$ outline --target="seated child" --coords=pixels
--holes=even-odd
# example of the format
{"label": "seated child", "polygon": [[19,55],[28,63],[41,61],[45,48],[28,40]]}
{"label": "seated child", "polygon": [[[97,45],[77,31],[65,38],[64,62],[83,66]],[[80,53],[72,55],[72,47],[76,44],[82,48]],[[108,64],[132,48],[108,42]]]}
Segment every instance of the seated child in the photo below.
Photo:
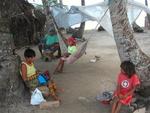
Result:
{"label": "seated child", "polygon": [[44,39],[42,39],[40,44],[38,45],[39,49],[40,52],[43,57],[43,51],[42,50],[46,51],[47,50],[51,51],[51,54],[53,58],[53,54],[57,51],[58,51],[58,55],[55,57],[61,57],[61,52],[59,44],[59,42],[57,34],[54,30],[50,30],[48,34],[45,35]]}
{"label": "seated child", "polygon": [[121,66],[121,71],[118,77],[117,88],[114,95],[114,99],[112,107],[112,112],[110,113],[119,113],[119,111],[122,105],[130,105],[131,101],[132,101],[132,97],[135,90],[140,83],[140,81],[137,75],[136,76],[135,68],[134,64],[132,62],[128,61],[125,61],[121,63],[120,68]]}
{"label": "seated child", "polygon": [[73,54],[77,51],[76,42],[75,38],[71,37],[70,36],[67,40],[68,46],[68,52],[63,55],[60,59],[58,64],[54,72],[54,73],[59,72],[61,73],[62,71],[63,73],[64,61],[66,61],[68,57],[72,54]]}
{"label": "seated child", "polygon": [[[55,83],[52,82],[54,81],[50,82],[52,81],[48,81],[48,83],[44,85],[40,85],[38,79],[37,79],[40,74],[36,69],[33,62],[34,62],[36,54],[35,55],[35,51],[29,48],[25,50],[24,55],[25,59],[21,64],[21,74],[23,81],[24,79],[25,84],[30,90],[31,92],[35,90],[35,88],[37,88],[42,92],[43,96],[47,96],[50,95],[55,99],[57,100],[58,98],[56,94],[54,93],[56,92],[52,92],[54,94],[51,94],[51,91],[53,90],[50,86]],[[55,88],[54,90],[56,90],[56,85]]]}

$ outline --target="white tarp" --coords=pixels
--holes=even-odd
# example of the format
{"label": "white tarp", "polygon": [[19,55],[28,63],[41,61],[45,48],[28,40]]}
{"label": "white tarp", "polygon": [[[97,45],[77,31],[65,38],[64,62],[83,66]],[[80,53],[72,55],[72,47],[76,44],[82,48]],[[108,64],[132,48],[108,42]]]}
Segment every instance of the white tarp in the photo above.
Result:
{"label": "white tarp", "polygon": [[[58,26],[61,27],[67,28],[73,25],[78,24],[82,22],[90,20],[95,21],[96,21],[110,34],[113,38],[113,33],[112,26],[111,22],[110,15],[107,3],[105,2],[103,2],[98,4],[87,6],[72,6],[70,9],[70,10],[66,8],[56,7],[56,6],[52,8],[53,15]],[[137,19],[141,12],[141,11],[145,11],[145,12],[150,14],[150,9],[142,4],[139,3],[134,1],[134,2],[129,0],[128,2],[127,9],[127,13],[129,20],[130,24],[131,24]]]}

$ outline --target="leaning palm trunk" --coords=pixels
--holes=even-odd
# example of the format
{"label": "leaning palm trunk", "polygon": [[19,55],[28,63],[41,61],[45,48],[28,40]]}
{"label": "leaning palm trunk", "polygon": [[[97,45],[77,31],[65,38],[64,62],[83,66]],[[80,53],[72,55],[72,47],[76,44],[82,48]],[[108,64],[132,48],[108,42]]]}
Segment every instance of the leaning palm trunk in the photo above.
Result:
{"label": "leaning palm trunk", "polygon": [[132,28],[131,27],[129,23],[127,15],[126,6],[127,0],[110,0],[110,13],[112,24],[113,29],[114,37],[117,47],[118,51],[121,61],[128,60],[132,61],[136,66],[136,70],[137,72],[140,77],[142,83],[141,86],[140,91],[143,92],[141,96],[148,97],[150,96],[150,59],[146,54],[142,52],[134,37]]}

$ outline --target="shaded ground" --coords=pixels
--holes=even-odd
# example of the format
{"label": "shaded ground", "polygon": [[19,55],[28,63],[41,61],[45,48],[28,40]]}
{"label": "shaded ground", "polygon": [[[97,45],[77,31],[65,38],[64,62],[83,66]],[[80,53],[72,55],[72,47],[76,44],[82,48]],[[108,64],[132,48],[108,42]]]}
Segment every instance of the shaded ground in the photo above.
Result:
{"label": "shaded ground", "polygon": [[[47,110],[40,110],[38,106],[33,106],[29,105],[29,100],[23,104],[22,102],[19,106],[12,106],[12,110],[8,109],[11,113],[15,113],[16,111],[22,113],[109,113],[110,111],[110,106],[108,105],[103,105],[98,102],[95,100],[95,96],[99,93],[101,93],[108,90],[111,91],[115,88],[116,82],[116,78],[120,68],[119,69],[120,62],[115,44],[114,39],[109,36],[106,32],[89,31],[85,32],[85,38],[87,38],[92,37],[89,42],[87,49],[87,54],[80,58],[75,64],[69,65],[65,65],[64,73],[60,74],[53,75],[58,86],[59,87],[64,89],[64,92],[60,94],[60,96],[62,100],[62,102],[59,108],[51,108]],[[48,70],[52,73],[56,65],[57,61],[47,62],[42,61],[40,58],[39,52],[37,51],[37,47],[33,47],[36,51],[37,55],[37,59],[36,64],[37,68],[43,71]],[[135,36],[143,51],[145,51],[149,56],[150,54],[149,50],[150,46],[149,47],[150,40],[150,33],[143,33],[139,34],[135,34]],[[100,60],[94,63],[89,63],[90,59],[94,58],[95,55],[100,56]],[[18,53],[22,55],[23,51],[24,50],[22,50]],[[23,108],[24,112],[22,110]]]}

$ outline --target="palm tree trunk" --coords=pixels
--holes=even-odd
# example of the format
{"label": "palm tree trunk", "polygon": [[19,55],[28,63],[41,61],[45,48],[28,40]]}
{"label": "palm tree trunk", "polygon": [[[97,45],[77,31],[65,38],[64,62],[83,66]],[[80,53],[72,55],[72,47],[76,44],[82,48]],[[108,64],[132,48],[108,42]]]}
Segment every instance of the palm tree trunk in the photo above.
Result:
{"label": "palm tree trunk", "polygon": [[61,0],[59,0],[59,2],[62,6],[63,5],[63,1]]}
{"label": "palm tree trunk", "polygon": [[132,61],[136,66],[136,70],[138,74],[140,77],[142,83],[141,86],[142,86],[139,90],[143,92],[143,95],[141,96],[149,97],[150,95],[150,59],[146,54],[142,52],[134,37],[133,32],[128,20],[126,7],[127,1],[128,0],[109,0],[109,5],[110,3],[109,10],[110,8],[110,13],[112,24],[113,29],[114,37],[118,50],[118,51],[121,61],[128,60]]}
{"label": "palm tree trunk", "polygon": [[[45,33],[46,33],[50,30],[52,29],[57,30],[60,36],[64,39],[65,39],[65,38],[60,30],[57,25],[52,15],[50,10],[49,9],[49,5],[48,0],[42,0],[42,1],[44,8],[44,12],[46,16],[46,20],[47,18],[45,25]],[[57,0],[56,1],[57,3]]]}
{"label": "palm tree trunk", "polygon": [[43,5],[44,9],[44,13],[46,16],[45,30],[44,28],[46,34],[47,33],[49,33],[47,32],[51,29],[55,29],[54,26],[54,24],[52,18],[50,17],[50,13],[51,13],[49,9],[49,5],[48,0],[42,0]]}
{"label": "palm tree trunk", "polygon": [[[55,21],[53,17],[52,16],[50,9],[49,10],[50,4],[49,5],[48,0],[42,0],[42,1],[44,8],[44,12],[46,16],[45,30],[45,32],[46,34],[49,30],[54,29],[56,28],[54,27],[57,26]],[[58,26],[57,29],[59,30]],[[60,35],[62,35],[61,33]],[[56,1],[57,3],[57,0]],[[54,25],[55,25],[56,26],[54,26]]]}
{"label": "palm tree trunk", "polygon": [[[78,32],[78,37],[81,38],[83,37],[85,25],[85,22],[82,22],[80,25]],[[85,4],[85,0],[81,0],[81,5],[84,6]]]}
{"label": "palm tree trunk", "polygon": [[19,98],[23,97],[24,86],[23,83],[20,78],[21,78],[19,74],[20,58],[16,55],[13,54],[14,44],[13,37],[9,29],[9,22],[10,22],[9,18],[10,18],[12,13],[16,13],[17,9],[16,0],[5,0],[2,2],[0,2],[0,8],[1,6],[0,15],[1,13],[0,20],[0,106],[8,106],[8,104],[20,102],[21,99]]}

